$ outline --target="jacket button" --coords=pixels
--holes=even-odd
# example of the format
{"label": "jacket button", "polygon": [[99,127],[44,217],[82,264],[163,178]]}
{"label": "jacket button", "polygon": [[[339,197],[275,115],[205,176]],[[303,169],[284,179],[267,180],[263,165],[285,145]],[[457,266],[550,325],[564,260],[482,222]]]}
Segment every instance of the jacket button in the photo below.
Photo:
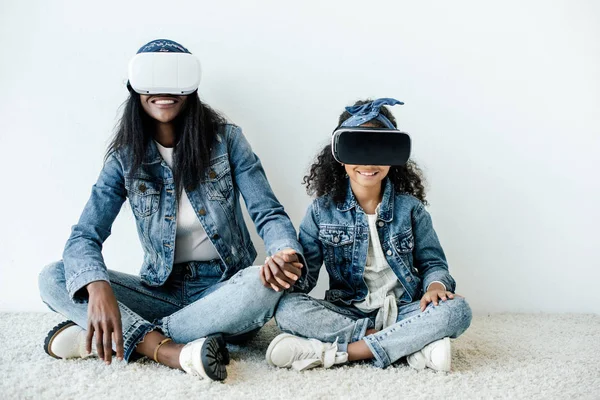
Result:
{"label": "jacket button", "polygon": [[386,254],[389,256],[393,255],[392,254],[392,251],[391,250],[387,250]]}
{"label": "jacket button", "polygon": [[384,226],[384,222],[383,221],[379,221],[378,224],[379,227],[383,227]]}
{"label": "jacket button", "polygon": [[210,179],[214,179],[216,178],[216,174],[214,170],[211,170],[209,173],[209,177]]}
{"label": "jacket button", "polygon": [[140,191],[140,192],[144,193],[147,189],[146,185],[142,183],[143,184],[140,184],[138,188]]}
{"label": "jacket button", "polygon": [[411,282],[412,280],[413,279],[409,276],[409,278],[408,276],[406,280],[408,281],[406,282]]}
{"label": "jacket button", "polygon": [[206,210],[203,208],[201,208],[198,212],[199,215],[204,216],[206,215]]}
{"label": "jacket button", "polygon": [[340,240],[341,239],[337,236],[336,235],[333,239],[334,244],[335,243],[338,243]]}
{"label": "jacket button", "polygon": [[220,238],[220,235],[216,233],[211,237],[215,240],[216,240]]}

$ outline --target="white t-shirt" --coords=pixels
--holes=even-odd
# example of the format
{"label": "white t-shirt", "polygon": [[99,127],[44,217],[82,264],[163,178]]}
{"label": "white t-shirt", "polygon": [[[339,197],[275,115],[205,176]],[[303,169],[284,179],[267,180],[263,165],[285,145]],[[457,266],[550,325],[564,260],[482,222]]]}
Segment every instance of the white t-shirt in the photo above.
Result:
{"label": "white t-shirt", "polygon": [[[176,217],[176,237],[175,246],[174,263],[179,263],[191,261],[206,261],[220,258],[219,254],[209,238],[190,202],[186,192],[182,191]],[[171,169],[173,165],[173,148],[167,148],[155,142],[162,157]]]}
{"label": "white t-shirt", "polygon": [[375,329],[382,329],[395,323],[398,315],[398,311],[397,300],[402,296],[404,289],[402,285],[388,263],[383,252],[376,227],[377,219],[377,214],[366,214],[368,219],[369,229],[369,244],[366,264],[363,277],[368,289],[368,293],[363,301],[354,303],[355,307],[364,312],[379,311],[376,317]]}
{"label": "white t-shirt", "polygon": [[[404,288],[389,265],[382,250],[377,230],[377,214],[366,214],[368,219],[369,229],[369,244],[366,264],[363,277],[368,289],[368,293],[363,301],[354,303],[355,307],[364,312],[370,312],[378,310],[376,317],[375,329],[383,329],[395,323],[398,315],[398,310],[397,301],[404,293]],[[440,283],[446,291],[446,286],[441,282],[437,281],[433,281],[429,285],[433,283]],[[376,213],[380,209],[378,205]]]}

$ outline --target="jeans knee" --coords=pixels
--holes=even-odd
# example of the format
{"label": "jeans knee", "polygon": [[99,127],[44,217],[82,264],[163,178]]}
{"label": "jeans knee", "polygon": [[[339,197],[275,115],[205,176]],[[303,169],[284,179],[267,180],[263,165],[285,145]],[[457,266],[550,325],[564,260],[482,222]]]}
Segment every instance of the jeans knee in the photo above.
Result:
{"label": "jeans knee", "polygon": [[63,282],[64,282],[64,266],[62,261],[58,261],[50,264],[44,267],[41,271],[38,276],[38,284],[40,295],[43,301],[48,304],[51,299],[51,295],[54,291],[55,287]]}
{"label": "jeans knee", "polygon": [[278,304],[277,308],[275,312],[275,320],[278,326],[281,330],[285,330],[289,326],[288,322],[294,320],[292,319],[297,318],[298,314],[293,312],[295,308],[297,312],[297,307],[298,301],[301,301],[303,297],[308,296],[300,293],[289,293],[282,296]]}
{"label": "jeans knee", "polygon": [[270,288],[267,288],[259,284],[256,294],[258,303],[262,304],[262,308],[270,310],[270,317],[273,317],[276,311],[278,305],[285,292],[281,291],[278,292]]}
{"label": "jeans knee", "polygon": [[449,318],[450,318],[449,325],[455,331],[454,336],[457,336],[463,333],[470,325],[472,318],[472,312],[470,307],[467,301],[462,297],[455,297],[454,299],[446,302],[448,306]]}
{"label": "jeans knee", "polygon": [[271,318],[277,305],[283,295],[283,291],[278,292],[269,287],[270,288],[265,287],[262,283],[259,276],[259,267],[253,267],[255,266],[246,268],[239,272],[230,279],[230,284],[239,285],[239,290],[243,292],[245,297],[252,299],[252,304],[254,304],[257,309],[265,311]]}

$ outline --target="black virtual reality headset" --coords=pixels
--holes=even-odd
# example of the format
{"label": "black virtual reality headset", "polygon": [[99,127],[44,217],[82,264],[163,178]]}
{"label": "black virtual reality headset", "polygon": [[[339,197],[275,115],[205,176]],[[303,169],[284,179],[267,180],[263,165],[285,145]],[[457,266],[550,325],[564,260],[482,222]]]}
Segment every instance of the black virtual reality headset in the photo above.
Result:
{"label": "black virtual reality headset", "polygon": [[398,166],[406,164],[410,156],[411,148],[411,139],[408,134],[394,129],[368,128],[359,127],[341,127],[334,131],[332,137],[332,152],[335,159],[341,163],[355,165],[391,165]]}

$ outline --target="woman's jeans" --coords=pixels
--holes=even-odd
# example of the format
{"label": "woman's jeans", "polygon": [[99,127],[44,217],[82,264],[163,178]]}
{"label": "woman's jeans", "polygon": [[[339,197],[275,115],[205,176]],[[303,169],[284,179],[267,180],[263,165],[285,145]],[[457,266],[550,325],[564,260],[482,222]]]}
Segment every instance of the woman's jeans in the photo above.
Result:
{"label": "woman's jeans", "polygon": [[[223,273],[218,261],[194,262],[176,265],[166,283],[159,287],[151,287],[143,284],[138,276],[109,270],[110,283],[118,302],[121,315],[125,360],[130,360],[137,345],[148,332],[157,329],[178,343],[186,343],[214,333],[222,333],[228,342],[237,342],[249,338],[273,317],[274,311],[282,293],[264,287],[261,283],[258,272],[258,267],[249,267],[240,271],[227,281],[219,282]],[[42,299],[52,310],[61,314],[81,327],[87,330],[88,318],[88,303],[74,303],[67,292],[63,262],[59,261],[44,268],[39,277],[39,286]]]}
{"label": "woman's jeans", "polygon": [[365,313],[352,306],[339,306],[324,300],[317,300],[305,294],[297,294],[291,293],[284,296],[279,303],[275,318],[280,329],[292,334],[331,343],[337,340],[340,351],[346,351],[348,344],[363,339],[374,356],[374,366],[384,368],[405,356],[418,351],[431,342],[447,337],[456,338],[469,327],[472,315],[470,307],[464,298],[458,297],[439,302],[437,307],[430,303],[422,313],[419,301],[400,305],[398,309],[398,318],[396,323],[373,334],[365,336],[367,329],[373,328],[377,312]]}

